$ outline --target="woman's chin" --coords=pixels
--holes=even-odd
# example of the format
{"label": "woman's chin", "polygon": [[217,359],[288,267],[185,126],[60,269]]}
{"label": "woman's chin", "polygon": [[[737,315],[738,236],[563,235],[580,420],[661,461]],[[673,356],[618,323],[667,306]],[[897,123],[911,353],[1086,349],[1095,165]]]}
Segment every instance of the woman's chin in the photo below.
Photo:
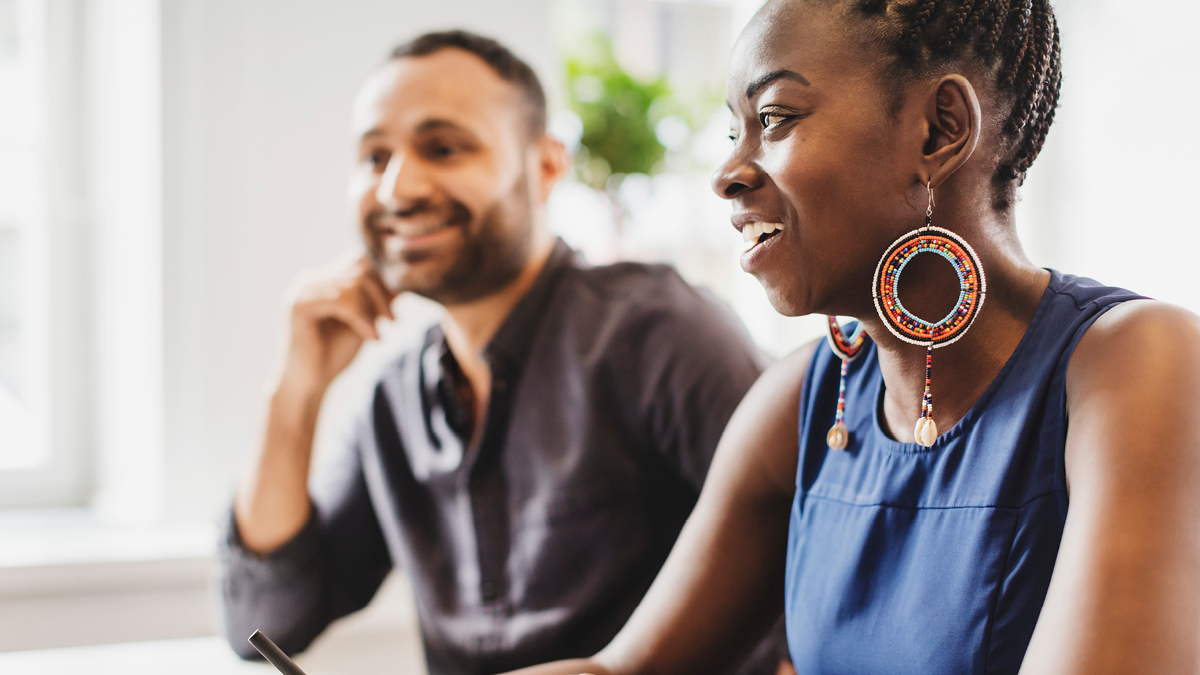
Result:
{"label": "woman's chin", "polygon": [[765,273],[754,275],[763,287],[768,300],[777,313],[789,317],[796,317],[814,313],[809,302],[802,300],[806,295],[797,288],[795,278],[787,279],[772,279],[775,275]]}

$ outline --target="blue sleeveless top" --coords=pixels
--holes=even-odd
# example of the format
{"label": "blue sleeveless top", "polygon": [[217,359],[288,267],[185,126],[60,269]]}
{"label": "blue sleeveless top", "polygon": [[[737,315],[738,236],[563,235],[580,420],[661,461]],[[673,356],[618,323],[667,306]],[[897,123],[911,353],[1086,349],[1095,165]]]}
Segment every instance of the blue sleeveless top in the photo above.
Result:
{"label": "blue sleeveless top", "polygon": [[1065,388],[1066,367],[1079,340],[1101,313],[1138,295],[1051,270],[1052,279],[1020,344],[983,395],[957,424],[940,436],[931,448],[892,440],[881,429],[879,414],[883,386],[875,344],[869,344],[848,369],[845,420],[851,435],[846,451],[829,451],[825,437],[835,418],[841,361],[822,343],[813,358],[802,393],[797,488],[791,511],[786,571],[786,630],[791,654],[799,675],[1017,673],[1044,601],[1059,546],[1068,506],[1063,460],[1067,428]]}

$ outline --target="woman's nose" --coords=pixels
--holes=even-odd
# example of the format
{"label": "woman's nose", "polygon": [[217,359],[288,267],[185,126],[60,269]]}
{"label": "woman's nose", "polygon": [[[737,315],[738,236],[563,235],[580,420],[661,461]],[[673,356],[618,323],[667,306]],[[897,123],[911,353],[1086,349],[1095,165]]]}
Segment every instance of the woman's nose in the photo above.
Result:
{"label": "woman's nose", "polygon": [[734,150],[730,155],[714,172],[711,183],[712,190],[720,197],[726,199],[733,199],[744,191],[754,189],[762,184],[762,177],[761,170],[751,162],[746,161],[736,146]]}

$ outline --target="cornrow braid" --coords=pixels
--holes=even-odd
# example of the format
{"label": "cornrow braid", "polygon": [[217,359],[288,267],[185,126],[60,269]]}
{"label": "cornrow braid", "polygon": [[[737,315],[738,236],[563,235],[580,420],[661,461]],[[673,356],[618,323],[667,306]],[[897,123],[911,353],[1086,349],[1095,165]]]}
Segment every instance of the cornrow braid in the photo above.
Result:
{"label": "cornrow braid", "polygon": [[[1049,15],[1044,12],[1039,12],[1031,35],[1038,34],[1043,36],[1026,58],[1022,60],[1020,70],[1022,77],[1020,84],[1017,88],[1021,93],[1008,124],[1008,132],[1019,132],[1024,128],[1036,112],[1037,105],[1043,96],[1048,73],[1045,60],[1049,58],[1053,46],[1054,34],[1048,29]],[[1041,4],[1045,4],[1046,0],[1036,0]]]}
{"label": "cornrow braid", "polygon": [[913,50],[919,50],[922,42],[925,31],[938,0],[923,0],[914,6],[913,17],[901,40],[902,45]]}
{"label": "cornrow braid", "polygon": [[1006,56],[1005,61],[1011,63],[1010,67],[1005,68],[1001,77],[1001,86],[1005,88],[1011,87],[1017,78],[1023,63],[1031,34],[1029,30],[1032,12],[1033,0],[1018,0],[1019,4],[1011,6],[1010,13],[1010,20],[1014,23],[1011,32],[1013,38],[1005,43]]}
{"label": "cornrow braid", "polygon": [[1054,119],[1061,86],[1061,58],[1059,29],[1052,16],[1050,20],[1052,40],[1047,69],[1054,77],[1045,81],[1039,104],[1026,140],[1014,163],[1013,168],[1018,180],[1022,179],[1040,152]]}
{"label": "cornrow braid", "polygon": [[[938,53],[944,53],[953,49],[960,35],[971,30],[972,26],[970,22],[972,18],[976,16],[976,7],[982,4],[976,0],[966,0],[951,17],[944,38],[937,47]],[[986,0],[981,3],[986,5]]]}
{"label": "cornrow braid", "polygon": [[997,207],[1010,206],[1015,187],[1020,184],[1044,144],[1058,101],[1061,78],[1060,36],[1050,0],[854,0],[852,5],[866,19],[877,23],[873,34],[895,58],[889,73],[889,83],[903,82],[903,73],[920,76],[940,64],[969,62],[992,74],[1000,101],[1012,106],[1003,118],[1001,155],[994,170],[999,192],[996,198]]}
{"label": "cornrow braid", "polygon": [[979,47],[981,53],[986,56],[990,56],[996,52],[1004,30],[1006,18],[1009,10],[1010,0],[993,0],[989,7],[990,11],[987,18],[989,29]]}

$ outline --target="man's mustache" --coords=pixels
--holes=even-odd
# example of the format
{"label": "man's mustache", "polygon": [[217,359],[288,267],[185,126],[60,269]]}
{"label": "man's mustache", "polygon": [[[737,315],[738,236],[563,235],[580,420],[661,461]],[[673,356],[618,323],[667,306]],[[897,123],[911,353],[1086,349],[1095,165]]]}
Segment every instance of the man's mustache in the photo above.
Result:
{"label": "man's mustache", "polygon": [[372,211],[367,215],[366,222],[371,231],[376,233],[389,229],[383,225],[386,219],[408,219],[430,214],[443,216],[443,222],[453,225],[465,224],[471,221],[472,215],[470,209],[460,202],[452,200],[444,204],[434,204],[425,199],[400,209],[377,209]]}

